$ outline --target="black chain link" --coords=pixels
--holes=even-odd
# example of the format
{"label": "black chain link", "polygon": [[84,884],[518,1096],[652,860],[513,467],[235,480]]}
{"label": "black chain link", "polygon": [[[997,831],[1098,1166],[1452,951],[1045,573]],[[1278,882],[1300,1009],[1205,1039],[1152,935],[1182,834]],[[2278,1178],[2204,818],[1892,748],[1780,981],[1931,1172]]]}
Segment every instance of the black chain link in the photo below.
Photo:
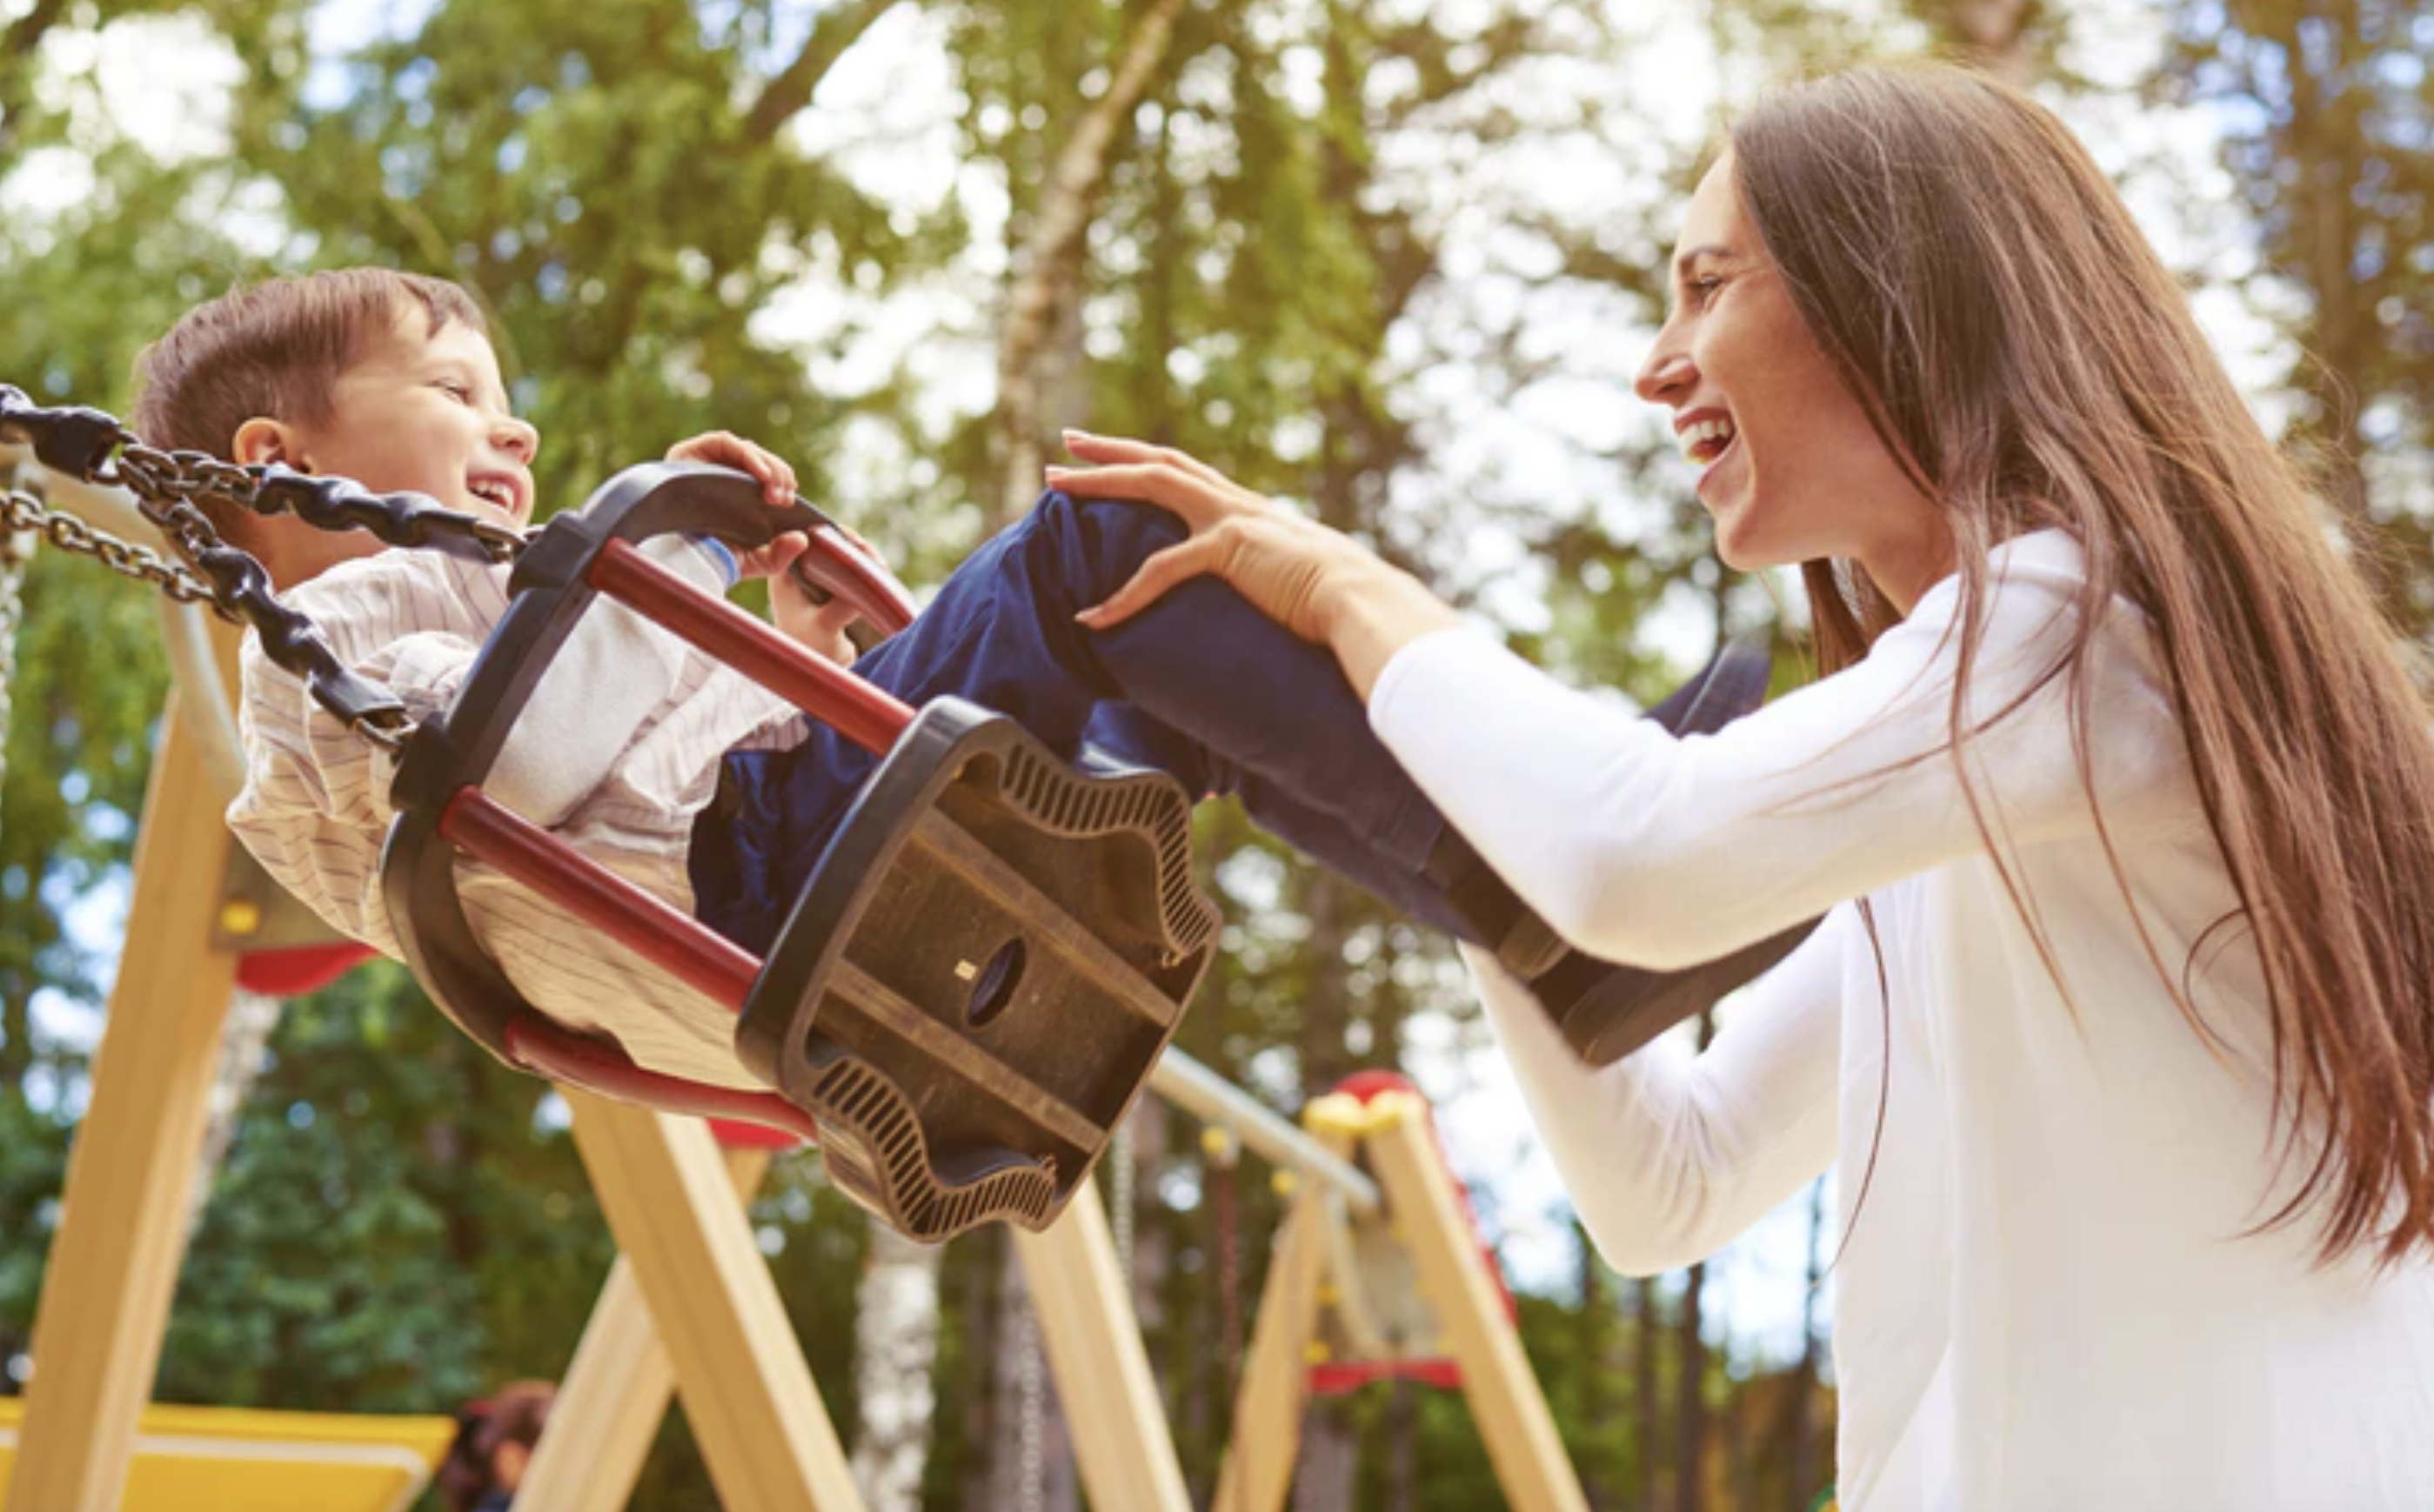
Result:
{"label": "black chain link", "polygon": [[203,602],[234,621],[238,616],[217,605],[212,585],[194,573],[143,544],[125,541],[69,513],[51,510],[32,495],[12,490],[0,498],[0,536],[36,534],[47,544],[63,552],[94,558],[120,575],[146,583],[179,603]]}
{"label": "black chain link", "polygon": [[386,690],[347,670],[306,615],[281,603],[259,561],[223,541],[197,502],[210,498],[268,518],[288,513],[319,529],[364,529],[388,544],[434,549],[489,563],[512,562],[527,542],[522,532],[413,493],[373,494],[348,479],[300,474],[284,468],[237,465],[197,452],[163,452],[146,446],[107,412],[82,406],[40,407],[17,387],[0,384],[0,440],[24,441],[45,466],[87,483],[128,488],[143,512],[191,567],[191,571],[15,491],[8,493],[5,523],[9,529],[37,529],[60,549],[87,555],[182,602],[208,602],[222,617],[255,627],[268,659],[304,682],[315,700],[368,741],[394,749],[414,728],[403,703]]}

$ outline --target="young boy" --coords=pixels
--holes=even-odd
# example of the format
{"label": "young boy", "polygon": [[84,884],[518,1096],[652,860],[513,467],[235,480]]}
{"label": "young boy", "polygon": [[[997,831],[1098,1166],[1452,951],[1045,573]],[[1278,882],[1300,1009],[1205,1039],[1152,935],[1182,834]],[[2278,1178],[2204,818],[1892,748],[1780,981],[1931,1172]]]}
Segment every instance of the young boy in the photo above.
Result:
{"label": "young boy", "polygon": [[[1074,758],[1167,770],[1195,793],[1235,793],[1260,825],[1433,925],[1535,958],[1526,974],[1581,1048],[1615,1041],[1610,1020],[1702,1005],[1761,968],[1751,958],[1663,979],[1565,953],[1470,852],[1369,733],[1364,712],[1326,653],[1291,636],[1214,580],[1191,583],[1124,626],[1095,633],[1074,623],[1183,530],[1162,511],[1053,494],[960,567],[914,626],[853,662],[857,673],[913,706],[950,693],[1004,713]],[[877,760],[676,638],[605,599],[593,606],[521,719],[489,786],[500,801],[755,954],[764,954],[853,791]],[[351,478],[378,492],[418,491],[456,508],[529,522],[538,432],[511,413],[479,308],[453,284],[382,270],[357,269],[277,281],[200,305],[141,356],[135,428],[149,443]],[[377,866],[390,818],[391,758],[335,725],[248,638],[241,711],[249,776],[229,822],[271,874],[338,929],[395,956]],[[395,691],[418,718],[445,707],[506,604],[507,570],[220,509],[222,534],[261,559],[288,602],[311,617],[343,663]],[[643,1068],[721,1085],[756,1086],[732,1055],[732,1017],[543,900],[471,865],[459,882],[475,932],[526,998],[562,1024],[614,1040]],[[827,656],[848,661],[843,605],[814,606],[783,571],[808,544],[797,535],[738,559],[716,542],[662,537],[647,548],[658,560],[716,593],[742,576],[769,576],[778,627]],[[1675,728],[1710,728],[1757,701],[1765,661],[1729,657],[1657,712]],[[732,466],[758,479],[773,507],[792,502],[792,469],[762,447],[720,432],[679,443],[669,456]]]}

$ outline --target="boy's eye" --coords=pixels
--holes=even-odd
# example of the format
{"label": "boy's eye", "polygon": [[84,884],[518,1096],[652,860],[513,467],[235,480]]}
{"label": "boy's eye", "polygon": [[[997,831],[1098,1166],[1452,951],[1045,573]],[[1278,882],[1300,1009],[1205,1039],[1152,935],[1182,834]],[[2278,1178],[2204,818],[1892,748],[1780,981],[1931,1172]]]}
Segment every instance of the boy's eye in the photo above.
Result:
{"label": "boy's eye", "polygon": [[461,403],[470,404],[472,399],[472,391],[470,386],[454,380],[440,380],[435,385]]}

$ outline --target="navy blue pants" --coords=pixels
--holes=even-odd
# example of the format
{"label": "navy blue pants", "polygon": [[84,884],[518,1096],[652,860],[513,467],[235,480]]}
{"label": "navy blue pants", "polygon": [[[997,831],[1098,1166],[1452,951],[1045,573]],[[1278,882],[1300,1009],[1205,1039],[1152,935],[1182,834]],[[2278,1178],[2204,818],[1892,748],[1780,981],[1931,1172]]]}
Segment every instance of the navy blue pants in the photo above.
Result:
{"label": "navy blue pants", "polygon": [[[1478,936],[1423,870],[1447,823],[1371,731],[1365,711],[1329,651],[1294,638],[1217,579],[1192,579],[1123,625],[1096,633],[1075,623],[1074,614],[1109,597],[1151,554],[1186,537],[1174,516],[1138,505],[1078,501],[1055,491],[962,564],[911,627],[862,656],[853,671],[913,707],[948,694],[1009,715],[1065,757],[1165,770],[1195,796],[1236,795],[1258,825],[1425,922],[1470,939]],[[813,720],[807,740],[788,751],[729,753],[720,799],[694,827],[690,864],[699,919],[744,949],[765,955],[853,795],[880,760]]]}

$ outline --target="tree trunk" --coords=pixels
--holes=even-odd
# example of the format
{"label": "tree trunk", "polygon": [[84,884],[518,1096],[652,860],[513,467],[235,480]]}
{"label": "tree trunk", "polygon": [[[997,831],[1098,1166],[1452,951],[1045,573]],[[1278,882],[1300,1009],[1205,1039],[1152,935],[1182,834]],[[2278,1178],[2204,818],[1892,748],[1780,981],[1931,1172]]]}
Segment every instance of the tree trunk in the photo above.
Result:
{"label": "tree trunk", "polygon": [[978,1507],[988,1512],[1077,1512],[1078,1492],[1069,1431],[1050,1372],[1027,1282],[1013,1245],[1003,1246],[999,1292],[998,1347],[990,1366],[996,1407],[989,1447],[988,1492]]}
{"label": "tree trunk", "polygon": [[1636,1451],[1640,1485],[1639,1512],[1661,1512],[1664,1507],[1661,1452],[1662,1394],[1659,1351],[1662,1332],[1658,1317],[1656,1278],[1643,1278],[1633,1280],[1636,1329],[1637,1435]]}
{"label": "tree trunk", "polygon": [[1416,1456],[1418,1438],[1418,1389],[1411,1380],[1398,1379],[1391,1383],[1386,1429],[1387,1462],[1382,1512],[1417,1512]]}
{"label": "tree trunk", "polygon": [[1707,1359],[1702,1330],[1702,1298],[1706,1267],[1704,1263],[1689,1269],[1681,1316],[1677,1410],[1678,1450],[1675,1512],[1703,1512],[1706,1504],[1704,1465],[1708,1422],[1703,1383]]}
{"label": "tree trunk", "polygon": [[[1612,1351],[1615,1315],[1595,1246],[1576,1216],[1571,1225],[1579,1257],[1576,1282],[1581,1306],[1580,1420],[1584,1435],[1593,1440],[1602,1438],[1614,1407],[1607,1373]],[[1585,1500],[1592,1512],[1607,1512],[1611,1504],[1611,1489],[1598,1471],[1598,1461],[1592,1457],[1580,1464],[1579,1472]]]}
{"label": "tree trunk", "polygon": [[[1703,1332],[1703,1296],[1706,1268],[1704,1263],[1689,1269],[1680,1322],[1678,1421],[1679,1474],[1674,1504],[1677,1512],[1704,1512],[1706,1494],[1704,1469],[1707,1432],[1707,1410],[1704,1388],[1706,1356]],[[1702,1012],[1698,1021],[1698,1046],[1703,1053],[1711,1042],[1716,1032],[1712,1008]]]}
{"label": "tree trunk", "polygon": [[1076,326],[1088,229],[1104,188],[1117,131],[1132,114],[1166,57],[1183,0],[1157,0],[1126,41],[1105,93],[1079,116],[1049,170],[1026,234],[1013,260],[1014,274],[999,346],[999,395],[993,422],[1001,489],[998,524],[1017,519],[1039,490],[1055,375],[1075,361],[1075,343],[1054,338]]}
{"label": "tree trunk", "polygon": [[[1815,1313],[1822,1275],[1821,1271],[1826,1215],[1825,1182],[1822,1177],[1812,1183],[1803,1314],[1804,1325],[1803,1349],[1793,1381],[1790,1457],[1790,1469],[1795,1499],[1806,1497],[1816,1481],[1813,1400],[1817,1377],[1818,1330]],[[1795,1500],[1795,1510],[1807,1504]]]}
{"label": "tree trunk", "polygon": [[[1350,1017],[1349,987],[1345,960],[1351,885],[1330,871],[1306,868],[1303,906],[1311,929],[1302,955],[1310,965],[1299,1046],[1304,1097],[1316,1097],[1328,1091],[1354,1068],[1346,1041]],[[1358,1454],[1346,1401],[1313,1401],[1306,1413],[1302,1449],[1294,1481],[1294,1507],[1310,1509],[1344,1509],[1352,1506]]]}
{"label": "tree trunk", "polygon": [[[2371,326],[2354,269],[2360,215],[2352,195],[2360,178],[2357,133],[2340,98],[2340,63],[2326,65],[2335,77],[2330,89],[2294,37],[2285,55],[2289,59],[2291,164],[2299,180],[2292,197],[2304,210],[2292,218],[2305,229],[2297,232],[2311,314],[2302,338],[2309,359],[2302,368],[2301,382],[2311,402],[2319,486],[2353,545],[2353,558],[2380,600],[2391,606],[2395,591],[2377,549],[2377,529],[2371,515],[2357,424]],[[2354,22],[2326,26],[2343,55],[2356,49]]]}
{"label": "tree trunk", "polygon": [[1307,1410],[1299,1455],[1294,1468],[1291,1506],[1294,1512],[1344,1512],[1353,1506],[1358,1466],[1358,1446],[1349,1422],[1349,1402],[1343,1398],[1313,1400]]}
{"label": "tree trunk", "polygon": [[1000,1366],[1007,1337],[1001,1293],[1004,1270],[1001,1255],[1011,1246],[1002,1226],[965,1240],[965,1244],[989,1246],[988,1257],[968,1266],[962,1306],[966,1321],[968,1373],[963,1439],[967,1447],[959,1504],[963,1512],[990,1512],[999,1472],[1001,1424],[1015,1409],[1013,1400],[1003,1388],[1004,1376]]}
{"label": "tree trunk", "polygon": [[886,1225],[873,1222],[868,1254],[856,1295],[855,1385],[859,1422],[851,1453],[851,1469],[869,1512],[918,1512],[935,1405],[934,1374],[939,1336],[938,1283],[941,1247],[912,1241]]}

